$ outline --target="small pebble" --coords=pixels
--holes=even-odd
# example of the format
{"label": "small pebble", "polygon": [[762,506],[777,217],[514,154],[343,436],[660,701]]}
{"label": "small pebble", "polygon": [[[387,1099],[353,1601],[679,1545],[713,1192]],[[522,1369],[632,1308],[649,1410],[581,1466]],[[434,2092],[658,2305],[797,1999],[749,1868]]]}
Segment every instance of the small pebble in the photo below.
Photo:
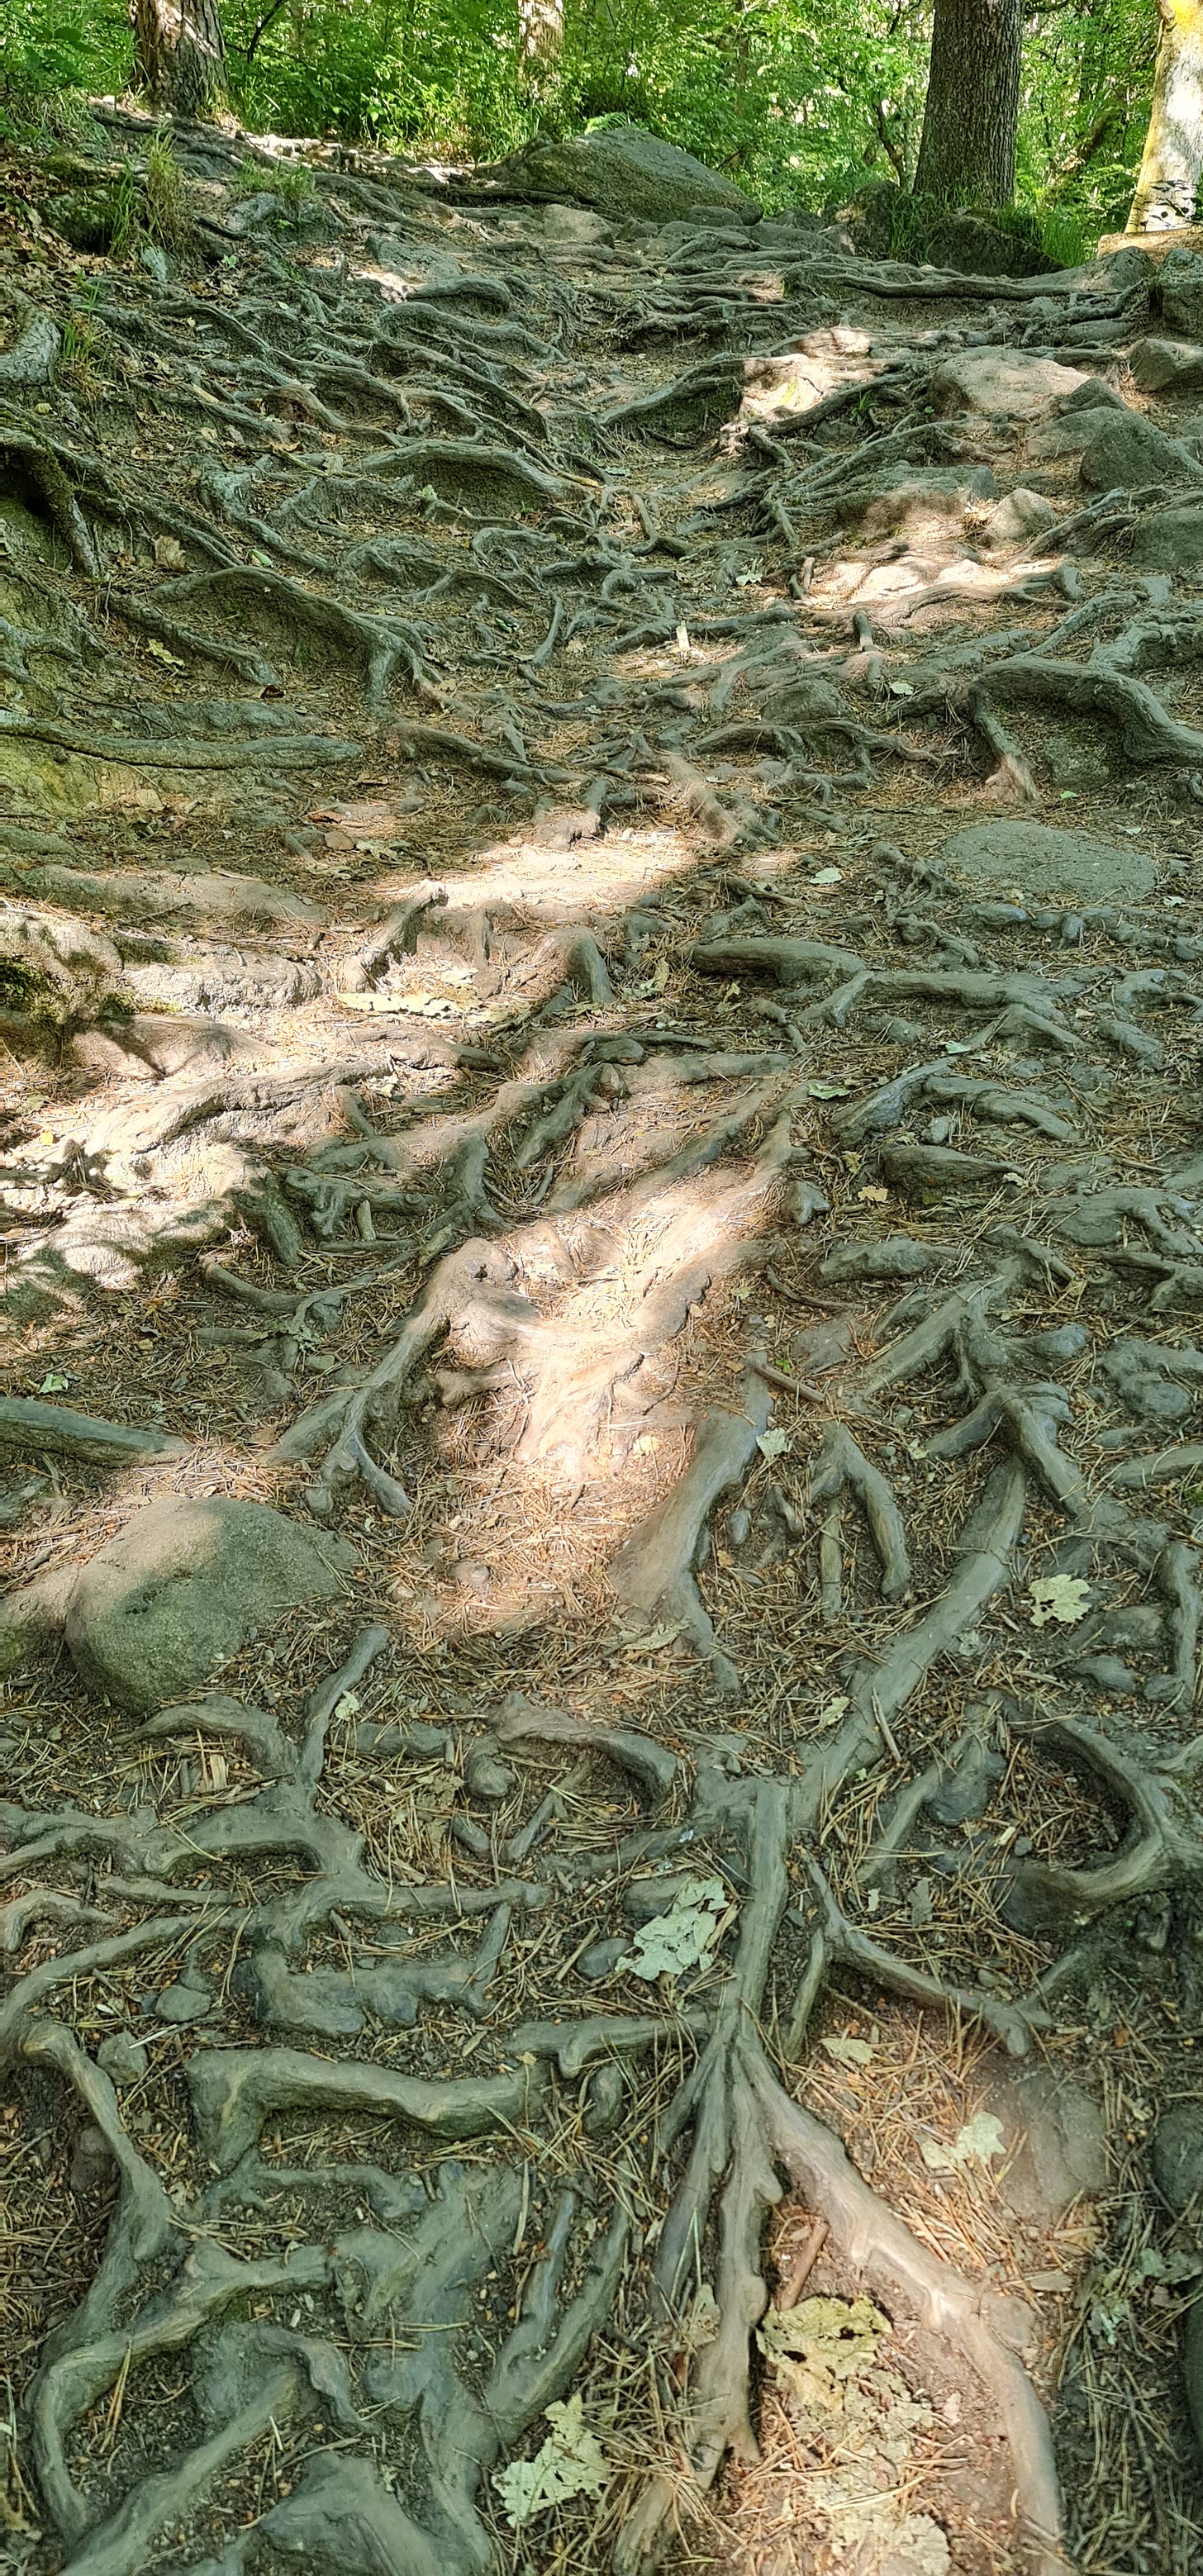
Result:
{"label": "small pebble", "polygon": [[212,2008],[213,1998],[211,1990],[200,1981],[174,1981],[155,1998],[155,2010],[166,2021],[179,2024],[189,2023],[203,2018]]}

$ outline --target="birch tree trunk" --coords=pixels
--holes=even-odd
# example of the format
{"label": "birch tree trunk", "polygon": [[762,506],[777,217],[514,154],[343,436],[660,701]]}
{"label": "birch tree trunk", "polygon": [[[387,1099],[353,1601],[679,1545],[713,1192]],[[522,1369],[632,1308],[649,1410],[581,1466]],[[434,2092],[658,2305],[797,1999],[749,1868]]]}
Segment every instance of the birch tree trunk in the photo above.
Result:
{"label": "birch tree trunk", "polygon": [[1203,155],[1203,0],[1159,0],[1161,28],[1148,133],[1126,231],[1133,233],[1193,222]]}

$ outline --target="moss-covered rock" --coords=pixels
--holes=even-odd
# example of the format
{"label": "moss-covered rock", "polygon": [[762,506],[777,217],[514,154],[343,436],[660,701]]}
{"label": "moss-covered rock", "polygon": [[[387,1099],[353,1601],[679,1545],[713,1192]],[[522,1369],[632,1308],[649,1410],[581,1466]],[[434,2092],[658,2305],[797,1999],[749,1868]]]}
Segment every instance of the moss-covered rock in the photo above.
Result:
{"label": "moss-covered rock", "polygon": [[622,123],[561,140],[542,137],[483,174],[501,192],[548,200],[571,200],[590,207],[613,222],[631,219],[665,222],[703,208],[729,209],[733,214],[753,215],[757,209],[739,189],[692,155],[633,124]]}
{"label": "moss-covered rock", "polygon": [[72,189],[53,199],[47,209],[48,218],[56,232],[76,250],[89,253],[108,253],[123,225],[124,209],[120,190],[115,185]]}

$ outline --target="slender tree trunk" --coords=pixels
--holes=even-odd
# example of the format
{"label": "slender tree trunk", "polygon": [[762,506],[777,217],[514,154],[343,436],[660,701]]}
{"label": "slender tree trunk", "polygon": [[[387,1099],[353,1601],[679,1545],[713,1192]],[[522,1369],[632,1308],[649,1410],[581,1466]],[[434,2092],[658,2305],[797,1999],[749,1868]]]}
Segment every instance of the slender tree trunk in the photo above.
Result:
{"label": "slender tree trunk", "polygon": [[1021,55],[1021,0],[935,0],[930,75],[914,190],[949,202],[992,207],[1008,204],[1013,198]]}
{"label": "slender tree trunk", "polygon": [[563,0],[518,0],[520,72],[524,87],[537,96],[559,71],[562,58],[564,29]]}
{"label": "slender tree trunk", "polygon": [[225,51],[218,0],[132,0],[136,73],[152,103],[179,117],[200,120],[211,114],[223,96],[225,81]]}
{"label": "slender tree trunk", "polygon": [[1203,0],[1159,0],[1161,27],[1148,132],[1127,229],[1129,233],[1193,222],[1203,156]]}

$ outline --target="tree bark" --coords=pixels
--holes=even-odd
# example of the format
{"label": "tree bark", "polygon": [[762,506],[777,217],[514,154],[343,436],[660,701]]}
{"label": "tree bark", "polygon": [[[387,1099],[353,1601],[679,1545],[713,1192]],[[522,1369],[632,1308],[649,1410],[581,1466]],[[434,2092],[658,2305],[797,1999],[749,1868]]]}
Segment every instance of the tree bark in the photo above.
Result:
{"label": "tree bark", "polygon": [[562,61],[564,29],[563,0],[518,0],[519,41],[521,76],[524,87],[537,96],[558,73]]}
{"label": "tree bark", "polygon": [[184,119],[201,120],[211,115],[223,97],[225,85],[225,50],[218,0],[132,0],[136,73],[152,104]]}
{"label": "tree bark", "polygon": [[929,81],[915,185],[916,192],[961,205],[995,207],[1008,204],[1013,197],[1021,56],[1021,0],[935,0]]}
{"label": "tree bark", "polygon": [[1203,0],[1159,0],[1161,27],[1149,123],[1138,180],[1126,229],[1132,233],[1193,222],[1203,156]]}

